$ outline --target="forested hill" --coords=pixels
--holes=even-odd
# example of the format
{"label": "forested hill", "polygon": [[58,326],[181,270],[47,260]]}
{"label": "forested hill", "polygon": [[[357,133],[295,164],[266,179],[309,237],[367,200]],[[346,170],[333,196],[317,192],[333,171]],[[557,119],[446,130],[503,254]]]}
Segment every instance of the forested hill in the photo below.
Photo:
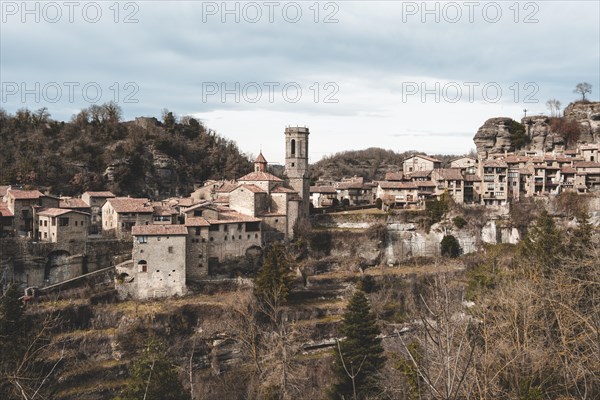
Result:
{"label": "forested hill", "polygon": [[[406,158],[415,154],[424,154],[426,153],[415,151],[410,151],[399,153],[393,151],[380,148],[373,147],[364,150],[348,151],[341,152],[325,158],[311,165],[311,179],[316,180],[320,177],[330,179],[339,180],[344,177],[361,176],[367,179],[375,180],[384,179],[385,173],[400,171],[402,168],[402,161]],[[454,155],[432,155],[441,160],[443,165],[448,164],[451,159],[457,157]]]}
{"label": "forested hill", "polygon": [[177,194],[188,194],[193,188],[193,184],[209,179],[232,178],[243,175],[251,170],[251,162],[240,151],[235,143],[218,135],[193,118],[184,117],[179,120],[170,112],[163,111],[162,121],[152,118],[139,118],[135,121],[121,122],[121,109],[115,104],[110,103],[100,106],[94,105],[73,116],[70,122],[54,121],[45,108],[34,112],[25,109],[17,111],[15,115],[10,115],[0,108],[0,132],[2,144],[0,148],[0,185],[16,185],[41,187],[50,190],[52,194],[73,195],[89,190],[112,190],[116,195],[148,196],[152,198],[162,198]]}

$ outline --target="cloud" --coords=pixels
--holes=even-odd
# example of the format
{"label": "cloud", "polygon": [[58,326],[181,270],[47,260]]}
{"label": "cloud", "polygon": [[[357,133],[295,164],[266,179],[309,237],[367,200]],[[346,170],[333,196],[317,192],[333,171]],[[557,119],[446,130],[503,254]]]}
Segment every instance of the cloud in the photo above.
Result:
{"label": "cloud", "polygon": [[[339,151],[351,146],[404,147],[403,132],[420,132],[419,140],[409,147],[434,152],[469,150],[473,146],[469,138],[487,118],[500,115],[519,117],[523,108],[544,112],[547,98],[558,98],[565,105],[576,98],[571,89],[580,80],[592,83],[596,100],[600,91],[600,5],[596,2],[494,2],[479,2],[470,23],[466,2],[427,2],[425,11],[423,2],[317,2],[280,2],[270,19],[264,2],[226,3],[233,14],[224,12],[221,2],[154,1],[134,3],[138,9],[120,5],[118,17],[110,3],[101,2],[102,18],[98,23],[88,23],[77,12],[73,23],[63,20],[57,23],[36,22],[29,15],[26,23],[21,23],[21,15],[12,15],[1,25],[0,46],[2,82],[26,83],[27,88],[57,82],[97,83],[104,93],[100,101],[117,100],[130,120],[138,115],[158,115],[163,107],[181,115],[194,113],[217,125],[221,133],[239,142],[245,151],[256,142],[245,141],[248,132],[274,142],[285,124],[301,123],[318,126],[328,137],[316,139],[315,155]],[[48,107],[55,118],[68,119],[73,111],[90,105],[89,99],[79,93],[72,102],[65,96],[55,103],[14,94],[0,105],[11,112],[22,107]],[[479,91],[474,99],[469,99],[467,83],[478,82],[477,90],[496,83],[503,93],[494,103]],[[300,101],[290,101],[278,89],[294,83],[303,89]],[[463,90],[457,102],[451,101],[453,91],[442,92],[447,84],[456,84]],[[248,21],[253,18],[253,4],[258,5],[262,16],[256,24]],[[290,23],[297,3],[303,12],[299,22]],[[265,83],[279,83],[272,102]],[[263,95],[259,101],[253,101],[253,85],[259,85]],[[497,4],[502,16],[496,24],[489,21]],[[407,83],[417,85],[419,92],[406,96]],[[217,84],[219,92],[207,96],[206,87]],[[450,21],[457,6],[462,16],[457,23]],[[131,82],[137,89],[133,98],[126,87]],[[138,23],[122,23],[127,15],[137,19]],[[210,4],[219,8],[215,14],[207,13]],[[222,88],[236,93],[223,96]],[[323,23],[328,16],[338,23]],[[127,95],[138,102],[126,102]],[[539,21],[525,24],[527,18]]]}

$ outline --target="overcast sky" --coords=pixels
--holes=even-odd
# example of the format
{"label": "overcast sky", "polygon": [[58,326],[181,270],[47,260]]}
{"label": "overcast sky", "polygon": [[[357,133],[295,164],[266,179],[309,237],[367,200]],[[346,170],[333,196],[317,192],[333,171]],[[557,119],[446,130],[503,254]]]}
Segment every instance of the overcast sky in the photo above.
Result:
{"label": "overcast sky", "polygon": [[0,39],[1,107],[11,113],[24,106],[32,110],[47,106],[54,119],[69,120],[79,109],[113,100],[121,105],[126,120],[139,116],[160,116],[163,107],[180,116],[193,115],[223,136],[235,140],[243,152],[257,154],[261,148],[269,162],[283,162],[283,131],[287,125],[310,127],[310,162],[339,151],[376,146],[400,151],[417,150],[435,153],[462,154],[475,147],[471,139],[486,119],[500,115],[520,119],[525,108],[528,114],[549,113],[544,102],[555,97],[565,106],[578,97],[572,92],[576,83],[586,81],[593,85],[591,100],[600,99],[600,6],[598,1],[466,1],[448,2],[366,1],[298,2],[276,1],[238,2],[163,1],[29,2],[3,0]]}

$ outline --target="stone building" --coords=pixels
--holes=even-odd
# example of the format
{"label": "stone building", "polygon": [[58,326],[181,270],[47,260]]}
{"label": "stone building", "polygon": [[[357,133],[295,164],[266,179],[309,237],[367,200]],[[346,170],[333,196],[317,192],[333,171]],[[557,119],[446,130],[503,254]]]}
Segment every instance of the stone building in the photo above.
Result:
{"label": "stone building", "polygon": [[37,216],[35,223],[35,236],[39,242],[64,243],[82,241],[87,240],[90,217],[89,213],[81,212],[82,211],[60,208],[48,208],[46,209],[39,209],[36,214]]}
{"label": "stone building", "polygon": [[221,263],[229,259],[239,257],[260,255],[262,241],[261,220],[235,212],[221,212],[211,209],[209,204],[195,209],[196,213],[202,209],[203,216],[192,216],[186,217],[185,226],[188,230],[186,263],[188,280],[202,279]]}
{"label": "stone building", "polygon": [[186,238],[188,231],[184,225],[136,225],[131,228],[131,234],[133,238],[132,263],[117,270],[117,275],[126,291],[134,298],[141,299],[182,295],[186,293]]}
{"label": "stone building", "polygon": [[37,190],[21,190],[9,188],[6,192],[4,199],[7,208],[13,216],[13,227],[19,235],[32,235],[34,227],[35,211],[37,207],[48,208],[54,207],[59,208],[59,199],[55,197],[44,194]]}
{"label": "stone building", "polygon": [[116,197],[113,193],[109,191],[87,191],[82,194],[81,199],[87,204],[90,209],[91,218],[90,229],[90,234],[97,234],[102,232],[103,225],[102,222],[102,207],[107,199]]}
{"label": "stone building", "polygon": [[431,178],[436,185],[435,195],[439,197],[442,194],[446,192],[452,197],[455,202],[460,204],[464,203],[464,177],[462,176],[460,168],[445,168],[441,169],[435,169],[432,171]]}
{"label": "stone building", "polygon": [[296,191],[302,201],[300,205],[299,214],[299,218],[308,218],[309,214],[310,194],[310,183],[308,173],[309,137],[309,129],[305,127],[287,127],[285,130],[285,156],[285,173],[289,181],[290,186]]}
{"label": "stone building", "polygon": [[441,161],[437,159],[428,156],[422,155],[415,155],[408,158],[403,161],[403,172],[406,174],[411,173],[417,171],[430,171],[437,168],[441,168]]}
{"label": "stone building", "polygon": [[142,198],[117,197],[117,198],[108,198],[102,207],[102,212],[103,234],[120,238],[124,238],[130,235],[132,227],[138,225],[149,225],[153,223],[153,214],[154,210],[148,199]]}

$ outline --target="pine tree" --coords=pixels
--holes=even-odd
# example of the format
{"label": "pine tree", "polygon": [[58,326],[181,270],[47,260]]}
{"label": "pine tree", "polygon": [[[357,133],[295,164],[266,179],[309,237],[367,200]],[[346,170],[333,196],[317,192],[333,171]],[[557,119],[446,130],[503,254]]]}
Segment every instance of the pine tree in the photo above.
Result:
{"label": "pine tree", "polygon": [[128,384],[121,394],[114,400],[187,400],[189,397],[178,378],[177,372],[173,364],[169,361],[162,343],[154,339],[150,339],[141,357],[132,364],[129,370],[130,376]]}
{"label": "pine tree", "polygon": [[529,230],[521,246],[521,253],[526,263],[533,267],[539,268],[546,274],[559,265],[565,254],[565,246],[563,243],[563,234],[556,226],[553,219],[546,210],[543,210],[535,221],[533,225]]}
{"label": "pine tree", "polygon": [[290,272],[290,265],[285,247],[281,244],[275,244],[267,251],[263,264],[255,281],[255,293],[259,301],[270,309],[270,311],[275,311],[286,302],[291,287],[292,279]]}
{"label": "pine tree", "polygon": [[371,312],[366,295],[361,291],[357,291],[350,300],[344,315],[342,333],[345,337],[338,345],[335,350],[335,362],[334,371],[338,382],[332,388],[331,395],[332,399],[362,399],[368,396],[374,396],[379,392],[377,373],[383,366],[385,361],[381,340],[378,336],[380,332],[376,324],[376,318]]}

